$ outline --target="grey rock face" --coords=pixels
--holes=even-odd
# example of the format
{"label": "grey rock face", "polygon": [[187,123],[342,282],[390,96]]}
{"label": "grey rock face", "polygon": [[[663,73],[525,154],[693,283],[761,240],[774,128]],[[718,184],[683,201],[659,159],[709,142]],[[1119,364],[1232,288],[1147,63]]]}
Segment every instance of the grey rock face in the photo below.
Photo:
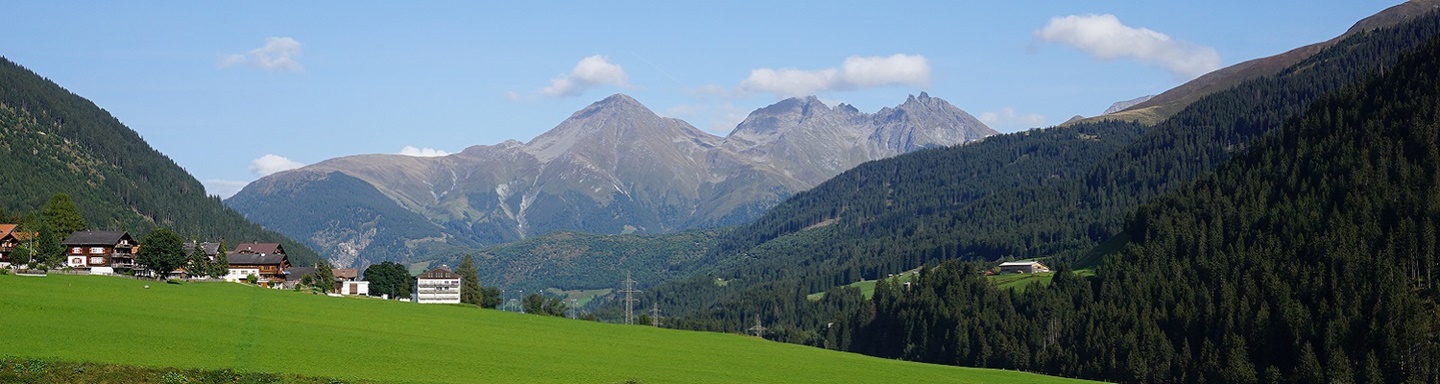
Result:
{"label": "grey rock face", "polygon": [[1157,95],[1147,95],[1128,100],[1115,102],[1102,113],[1102,115],[1118,112],[1147,101],[1156,96]]}
{"label": "grey rock face", "polygon": [[[813,186],[860,163],[928,147],[960,144],[996,133],[974,117],[940,99],[921,93],[899,106],[868,115],[845,103],[831,108],[815,97],[787,99],[755,111],[726,138],[710,135],[681,120],[661,117],[627,95],[613,95],[576,112],[551,130],[526,143],[511,141],[491,146],[473,146],[447,157],[425,158],[390,155],[363,155],[338,158],[260,179],[231,199],[248,203],[234,208],[295,239],[325,239],[310,244],[338,265],[359,267],[383,260],[425,260],[430,253],[517,240],[558,230],[577,230],[598,233],[645,232],[654,233],[741,223],[755,217],[787,196]],[[310,183],[277,183],[269,180],[329,174],[336,172],[361,180],[389,199],[327,199],[322,196],[346,193],[334,187]],[[423,231],[378,230],[391,237],[339,238],[349,234],[372,234],[387,220],[345,220],[359,212],[397,212],[396,207],[429,220]],[[283,197],[318,193],[320,201],[348,201],[345,205],[296,207]],[[289,185],[291,190],[277,190],[277,185]]]}

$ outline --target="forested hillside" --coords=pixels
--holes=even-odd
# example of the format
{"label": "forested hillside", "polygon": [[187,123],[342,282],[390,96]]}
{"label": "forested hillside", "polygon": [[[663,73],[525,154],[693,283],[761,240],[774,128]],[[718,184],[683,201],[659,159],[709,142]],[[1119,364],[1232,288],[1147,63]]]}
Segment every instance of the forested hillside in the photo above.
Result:
{"label": "forested hillside", "polygon": [[873,317],[864,310],[852,313],[843,338],[851,349],[877,355],[955,364],[1003,367],[1127,382],[1296,382],[1415,383],[1440,381],[1440,284],[1435,273],[1440,264],[1440,98],[1440,39],[1432,39],[1411,56],[1361,85],[1334,92],[1210,176],[1141,207],[1125,231],[1130,241],[1102,262],[1094,279],[1081,279],[1061,272],[1050,287],[1033,287],[1022,294],[996,290],[974,275],[975,266],[950,262],[924,272],[916,289],[876,288]]}
{"label": "forested hillside", "polygon": [[[321,260],[312,250],[247,221],[237,213],[223,206],[216,196],[207,196],[202,185],[169,158],[150,147],[137,133],[91,102],[4,58],[0,58],[0,211],[18,215],[38,213],[42,205],[56,193],[66,193],[72,198],[90,229],[128,230],[138,238],[155,226],[169,227],[188,237],[210,240],[224,239],[228,244],[252,241],[283,242],[297,266]],[[223,150],[227,143],[196,143]]]}
{"label": "forested hillside", "polygon": [[[1074,162],[1037,175],[1011,171],[1017,182],[967,199],[941,194],[954,169],[971,170],[924,162],[921,154],[869,163],[792,199],[752,225],[721,236],[717,259],[734,260],[705,276],[649,289],[648,299],[659,297],[661,305],[686,310],[693,328],[731,331],[765,307],[777,324],[825,324],[829,320],[808,318],[805,302],[785,303],[798,292],[818,292],[862,278],[871,279],[943,260],[993,260],[1047,257],[1059,264],[1089,261],[1088,254],[1103,242],[1121,234],[1126,220],[1142,203],[1194,181],[1308,107],[1318,97],[1351,84],[1394,63],[1399,56],[1440,32],[1440,23],[1433,14],[1400,26],[1355,35],[1275,76],[1258,79],[1206,97],[1128,143],[1115,147],[1090,163]],[[1004,137],[993,137],[981,143],[946,150],[964,154]],[[1057,136],[1086,124],[1030,132]],[[791,341],[817,343],[816,332],[807,332]],[[723,288],[709,283],[713,276],[736,281]],[[1016,151],[1008,162],[1020,160],[1023,154]],[[827,224],[824,231],[804,230]]]}
{"label": "forested hillside", "polygon": [[[685,277],[704,266],[705,256],[714,243],[719,230],[712,229],[653,235],[615,234],[593,234],[578,232],[557,232],[520,241],[502,244],[479,249],[474,252],[475,263],[483,284],[535,292],[549,288],[564,290],[610,288],[617,286],[628,274],[640,284],[647,285]],[[462,256],[458,253],[451,257],[440,259],[430,264],[458,265]]]}

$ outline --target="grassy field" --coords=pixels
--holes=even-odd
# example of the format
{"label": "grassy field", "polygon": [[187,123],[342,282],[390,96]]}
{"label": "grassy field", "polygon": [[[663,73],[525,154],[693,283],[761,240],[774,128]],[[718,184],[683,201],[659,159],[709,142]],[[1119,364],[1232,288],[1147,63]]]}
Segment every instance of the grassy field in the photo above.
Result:
{"label": "grassy field", "polygon": [[588,322],[445,305],[423,305],[358,298],[337,298],[224,283],[174,285],[112,277],[73,276],[23,277],[0,274],[0,322],[8,329],[0,339],[0,356],[193,369],[235,369],[241,371],[422,383],[524,382],[529,383],[616,383],[631,380],[646,383],[830,383],[851,382],[1064,383],[1072,380],[1018,372],[942,366],[889,360],[768,341],[739,335],[681,331]]}
{"label": "grassy field", "polygon": [[[1023,292],[1030,285],[1037,284],[1048,286],[1051,282],[1055,273],[1051,272],[1043,272],[1045,273],[1023,274],[1002,274],[987,276],[987,279],[998,288],[1015,290]],[[1081,269],[1073,271],[1077,275],[1085,277],[1094,275],[1094,269]]]}
{"label": "grassy field", "polygon": [[[851,287],[859,288],[864,298],[869,299],[874,295],[876,280],[865,280],[845,285]],[[914,270],[901,273],[897,276],[889,277],[889,281],[893,284],[901,284],[913,281],[918,277],[918,272]],[[807,299],[814,301],[818,301],[825,297],[826,292],[818,292],[807,295]]]}
{"label": "grassy field", "polygon": [[584,307],[596,298],[610,294],[614,290],[609,288],[605,289],[583,290],[570,290],[564,291],[554,288],[548,288],[546,293],[562,298],[567,305],[571,305],[571,299],[575,300],[574,307]]}

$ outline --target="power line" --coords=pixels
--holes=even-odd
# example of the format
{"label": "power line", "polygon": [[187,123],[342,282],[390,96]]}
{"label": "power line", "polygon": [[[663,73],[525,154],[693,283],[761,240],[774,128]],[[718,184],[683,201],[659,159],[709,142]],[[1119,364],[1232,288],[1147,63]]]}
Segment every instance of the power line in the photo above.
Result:
{"label": "power line", "polygon": [[651,325],[655,327],[660,327],[660,318],[659,314],[658,303],[652,303],[651,316]]}
{"label": "power line", "polygon": [[748,330],[751,332],[757,337],[763,338],[763,334],[768,329],[762,325],[760,321],[760,317],[757,313],[755,316],[755,325]]}
{"label": "power line", "polygon": [[633,298],[632,294],[641,292],[633,288],[635,282],[631,277],[629,272],[627,271],[626,279],[622,282],[626,288],[620,291],[626,295],[624,300],[626,304],[625,313],[625,324],[629,325],[634,323],[634,315],[633,308],[635,303],[639,299]]}

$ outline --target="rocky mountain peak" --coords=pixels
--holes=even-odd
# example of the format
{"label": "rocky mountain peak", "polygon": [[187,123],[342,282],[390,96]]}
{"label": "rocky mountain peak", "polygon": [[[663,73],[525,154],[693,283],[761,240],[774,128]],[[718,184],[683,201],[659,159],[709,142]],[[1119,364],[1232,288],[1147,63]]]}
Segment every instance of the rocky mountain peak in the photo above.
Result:
{"label": "rocky mountain peak", "polygon": [[[591,104],[576,112],[554,128],[538,136],[525,145],[527,150],[543,160],[552,159],[580,143],[591,142],[611,142],[623,137],[668,137],[678,135],[690,135],[700,132],[682,121],[662,117],[631,97],[623,94],[616,94]],[[685,132],[661,132],[676,130]]]}

